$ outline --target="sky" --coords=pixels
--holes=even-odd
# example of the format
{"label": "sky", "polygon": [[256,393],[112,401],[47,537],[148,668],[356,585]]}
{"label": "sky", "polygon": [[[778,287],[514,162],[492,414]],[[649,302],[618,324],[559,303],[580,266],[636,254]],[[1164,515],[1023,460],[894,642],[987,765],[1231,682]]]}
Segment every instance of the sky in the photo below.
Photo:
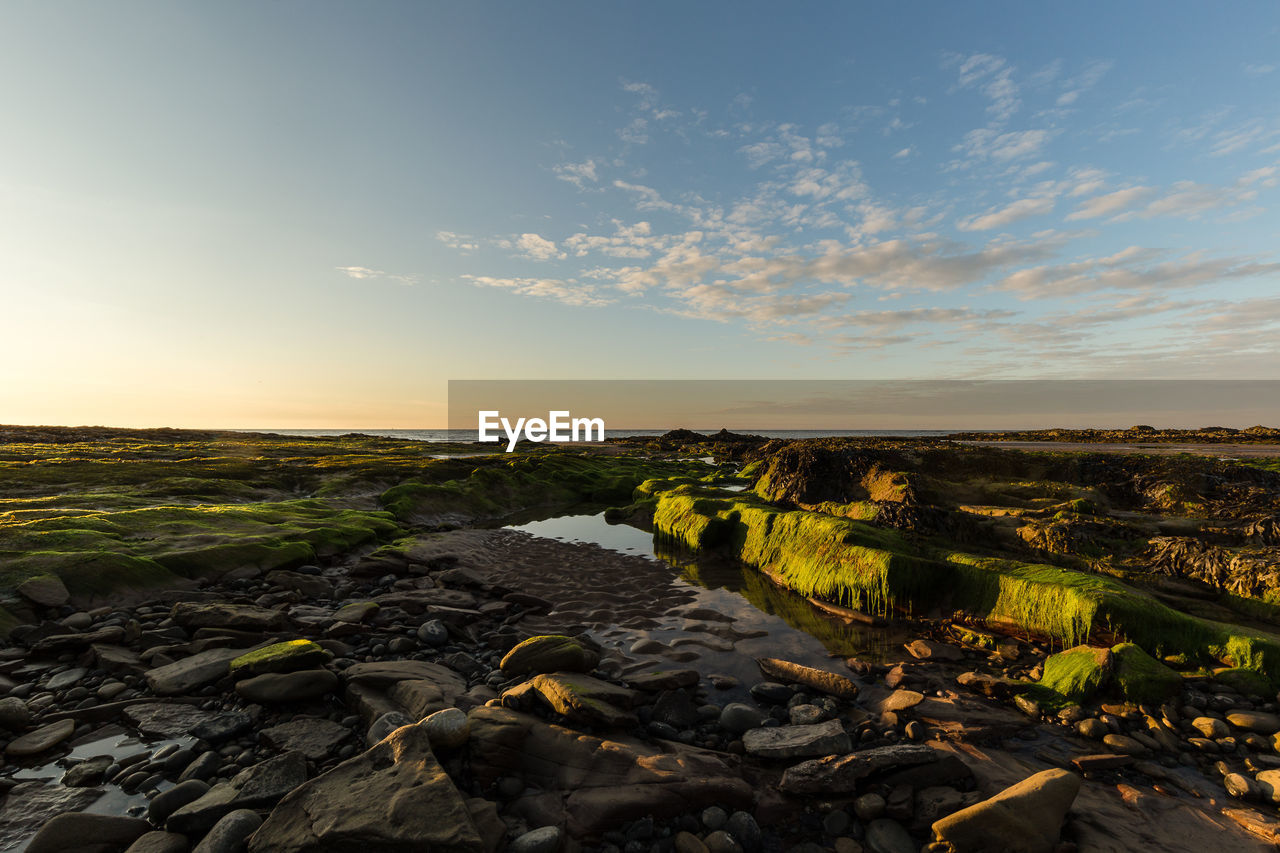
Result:
{"label": "sky", "polygon": [[443,428],[448,379],[1280,379],[1280,7],[1272,3],[881,4],[645,3],[21,2],[0,4],[0,422],[209,427]]}

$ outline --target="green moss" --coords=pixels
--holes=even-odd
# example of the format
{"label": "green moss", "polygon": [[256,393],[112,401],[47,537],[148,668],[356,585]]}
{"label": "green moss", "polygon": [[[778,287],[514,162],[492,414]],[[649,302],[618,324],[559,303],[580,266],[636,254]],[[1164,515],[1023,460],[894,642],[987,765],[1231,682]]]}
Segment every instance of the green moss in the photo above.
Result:
{"label": "green moss", "polygon": [[270,672],[287,672],[322,664],[331,659],[332,655],[313,641],[306,639],[296,639],[267,646],[261,649],[241,655],[230,662],[230,673],[234,676],[247,676]]}
{"label": "green moss", "polygon": [[1129,643],[1115,645],[1111,650],[1114,662],[1114,683],[1120,695],[1126,700],[1137,703],[1159,703],[1177,693],[1182,683],[1182,678],[1178,673],[1149,655],[1137,645]]}
{"label": "green moss", "polygon": [[1045,660],[1040,686],[1052,691],[1072,702],[1083,703],[1100,693],[1112,676],[1113,662],[1110,650],[1079,646],[1050,656]]}
{"label": "green moss", "polygon": [[1217,680],[1228,685],[1243,694],[1270,698],[1275,692],[1275,685],[1267,679],[1254,670],[1238,667],[1214,670],[1213,677]]}

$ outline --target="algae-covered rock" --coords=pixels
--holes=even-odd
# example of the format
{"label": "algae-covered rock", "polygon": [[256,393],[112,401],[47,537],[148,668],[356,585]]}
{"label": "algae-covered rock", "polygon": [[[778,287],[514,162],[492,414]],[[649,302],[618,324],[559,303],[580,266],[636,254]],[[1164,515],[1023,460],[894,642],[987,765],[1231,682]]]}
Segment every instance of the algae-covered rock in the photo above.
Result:
{"label": "algae-covered rock", "polygon": [[557,672],[590,672],[599,662],[599,655],[571,637],[560,635],[543,635],[529,638],[515,646],[505,655],[500,664],[503,673],[511,676]]}
{"label": "algae-covered rock", "polygon": [[1265,697],[1274,695],[1275,690],[1266,677],[1257,671],[1241,667],[1237,667],[1214,671],[1214,679],[1233,688],[1242,694]]}
{"label": "algae-covered rock", "polygon": [[625,688],[585,675],[574,673],[559,672],[552,674],[542,674],[534,677],[529,683],[556,712],[582,723],[610,728],[625,728],[636,724],[636,717],[624,708],[630,708],[635,702],[635,694]]}
{"label": "algae-covered rock", "polygon": [[46,574],[29,578],[18,585],[15,590],[26,599],[36,604],[47,607],[59,607],[68,603],[70,596],[68,589],[58,575]]}
{"label": "algae-covered rock", "polygon": [[1122,643],[1111,648],[1114,670],[1114,681],[1117,691],[1124,699],[1137,703],[1157,703],[1175,694],[1181,686],[1182,680],[1178,673],[1149,655],[1134,643]]}
{"label": "algae-covered rock", "polygon": [[311,640],[305,639],[296,639],[274,644],[242,655],[230,661],[230,671],[233,676],[242,677],[271,672],[288,672],[324,664],[333,657],[330,653]]}
{"label": "algae-covered rock", "polygon": [[1045,662],[1040,685],[1074,702],[1085,702],[1100,692],[1110,680],[1115,665],[1111,649],[1078,646],[1048,657]]}

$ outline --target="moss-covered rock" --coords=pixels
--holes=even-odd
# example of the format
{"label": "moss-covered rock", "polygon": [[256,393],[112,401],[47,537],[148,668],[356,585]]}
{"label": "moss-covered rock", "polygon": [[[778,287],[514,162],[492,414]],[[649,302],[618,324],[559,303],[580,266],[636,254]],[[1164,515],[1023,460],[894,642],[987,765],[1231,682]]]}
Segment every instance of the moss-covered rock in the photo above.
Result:
{"label": "moss-covered rock", "polygon": [[328,662],[332,657],[330,653],[311,640],[305,639],[296,639],[280,643],[273,644],[238,657],[230,661],[230,672],[233,676],[241,678],[270,672],[289,672],[321,665]]}
{"label": "moss-covered rock", "polygon": [[1269,697],[1274,695],[1275,690],[1267,678],[1254,670],[1239,667],[1214,670],[1213,677],[1217,680],[1246,695]]}
{"label": "moss-covered rock", "polygon": [[571,637],[560,635],[542,635],[529,638],[515,646],[503,658],[499,666],[503,673],[510,676],[559,672],[590,672],[599,662],[598,654]]}
{"label": "moss-covered rock", "polygon": [[1084,703],[1101,692],[1111,678],[1114,665],[1111,649],[1079,646],[1050,656],[1046,659],[1040,685],[1076,703]]}
{"label": "moss-covered rock", "polygon": [[1182,678],[1178,673],[1149,655],[1134,643],[1122,643],[1111,648],[1114,665],[1114,686],[1120,697],[1135,703],[1158,703],[1177,693],[1182,683]]}

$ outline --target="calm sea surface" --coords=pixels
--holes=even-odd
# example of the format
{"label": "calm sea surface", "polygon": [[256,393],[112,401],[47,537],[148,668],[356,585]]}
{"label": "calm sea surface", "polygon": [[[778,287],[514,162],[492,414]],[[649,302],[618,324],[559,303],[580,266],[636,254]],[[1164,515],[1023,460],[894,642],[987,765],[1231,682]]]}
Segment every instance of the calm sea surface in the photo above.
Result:
{"label": "calm sea surface", "polygon": [[[432,442],[472,442],[477,440],[476,430],[417,430],[395,429],[385,430],[363,429],[358,430],[342,429],[245,429],[238,431],[270,433],[299,436],[337,436],[354,433],[365,435]],[[825,437],[864,437],[869,436],[910,437],[944,436],[960,430],[736,430],[732,432],[753,434],[772,438],[795,439]],[[660,436],[668,430],[622,429],[608,429],[605,436],[609,438],[631,436]],[[711,435],[715,430],[701,431]]]}

